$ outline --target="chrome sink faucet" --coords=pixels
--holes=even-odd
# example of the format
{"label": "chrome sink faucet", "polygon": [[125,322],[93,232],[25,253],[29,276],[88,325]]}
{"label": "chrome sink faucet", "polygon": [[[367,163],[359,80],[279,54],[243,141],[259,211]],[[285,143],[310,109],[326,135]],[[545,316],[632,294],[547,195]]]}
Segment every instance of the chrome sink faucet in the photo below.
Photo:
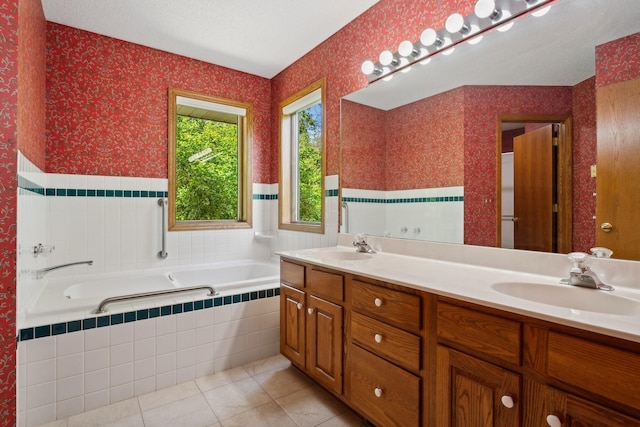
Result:
{"label": "chrome sink faucet", "polygon": [[46,268],[40,269],[35,271],[35,278],[38,279],[42,279],[48,273],[54,270],[72,266],[85,264],[90,265],[94,264],[93,263],[93,260],[85,261],[74,262]]}
{"label": "chrome sink faucet", "polygon": [[[561,283],[582,287],[591,288],[600,290],[611,291],[615,289],[611,286],[603,283],[597,275],[597,274],[590,269],[588,265],[589,262],[592,257],[589,254],[580,252],[573,252],[568,254],[569,259],[573,262],[573,266],[570,271],[568,279],[562,279]],[[597,258],[605,258],[598,253],[594,252]],[[603,249],[601,248],[595,248],[591,250],[596,249]],[[611,253],[609,250],[609,257]]]}
{"label": "chrome sink faucet", "polygon": [[366,237],[368,237],[364,234],[357,234],[354,239],[353,244],[356,248],[356,252],[363,253],[375,253],[375,251],[370,247],[366,241]]}

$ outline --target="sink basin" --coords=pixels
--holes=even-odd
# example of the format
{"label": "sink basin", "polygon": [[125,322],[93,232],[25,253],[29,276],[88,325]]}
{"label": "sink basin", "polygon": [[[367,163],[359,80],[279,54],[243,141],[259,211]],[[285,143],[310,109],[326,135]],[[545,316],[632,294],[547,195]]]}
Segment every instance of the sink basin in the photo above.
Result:
{"label": "sink basin", "polygon": [[619,315],[635,315],[640,314],[640,302],[615,295],[615,291],[609,292],[583,288],[567,285],[549,285],[537,283],[513,282],[504,282],[492,285],[493,289],[501,293],[530,301],[582,311]]}
{"label": "sink basin", "polygon": [[352,251],[344,251],[335,250],[331,251],[324,251],[317,254],[317,257],[321,259],[336,261],[354,261],[361,260],[370,259],[374,256],[367,253],[363,253]]}

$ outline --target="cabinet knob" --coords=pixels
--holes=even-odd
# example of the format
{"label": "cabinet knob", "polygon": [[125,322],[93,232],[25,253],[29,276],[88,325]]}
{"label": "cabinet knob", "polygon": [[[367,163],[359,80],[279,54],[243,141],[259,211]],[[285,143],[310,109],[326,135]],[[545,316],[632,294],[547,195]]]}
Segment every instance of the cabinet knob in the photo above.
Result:
{"label": "cabinet knob", "polygon": [[303,306],[302,303],[297,303],[297,309],[300,310],[304,307]]}
{"label": "cabinet knob", "polygon": [[382,396],[382,389],[377,387],[374,390],[374,392],[375,396],[379,398],[380,397]]}
{"label": "cabinet knob", "polygon": [[546,419],[547,424],[551,427],[560,427],[563,425],[562,424],[559,418],[555,415],[550,414],[550,415],[547,416]]}
{"label": "cabinet knob", "polygon": [[510,409],[514,407],[514,402],[512,397],[507,395],[505,395],[501,397],[501,402],[503,405],[505,407]]}
{"label": "cabinet knob", "polygon": [[382,341],[382,335],[380,334],[375,334],[374,339],[376,343],[381,343]]}
{"label": "cabinet knob", "polygon": [[308,308],[308,314],[311,314],[309,315],[313,314],[313,310],[314,312],[313,308]]}
{"label": "cabinet knob", "polygon": [[374,303],[376,307],[380,307],[382,304],[382,299],[378,298],[375,298]]}
{"label": "cabinet knob", "polygon": [[612,224],[607,222],[603,222],[600,227],[602,230],[603,231],[607,233],[611,231],[613,228]]}

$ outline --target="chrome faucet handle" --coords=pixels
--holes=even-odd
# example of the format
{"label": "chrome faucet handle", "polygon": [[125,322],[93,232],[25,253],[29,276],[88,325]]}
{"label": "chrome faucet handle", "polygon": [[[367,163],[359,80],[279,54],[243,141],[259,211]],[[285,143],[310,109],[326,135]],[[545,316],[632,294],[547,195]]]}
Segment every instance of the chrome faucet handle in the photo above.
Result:
{"label": "chrome faucet handle", "polygon": [[367,244],[366,241],[366,239],[367,235],[363,233],[360,233],[355,235],[353,243],[354,246]]}
{"label": "chrome faucet handle", "polygon": [[611,258],[613,251],[607,248],[603,247],[594,247],[590,249],[590,250],[593,256],[597,258]]}
{"label": "chrome faucet handle", "polygon": [[589,262],[591,257],[589,254],[582,252],[572,252],[568,254],[568,258],[572,261],[573,265],[572,271],[574,270],[585,271],[588,267]]}

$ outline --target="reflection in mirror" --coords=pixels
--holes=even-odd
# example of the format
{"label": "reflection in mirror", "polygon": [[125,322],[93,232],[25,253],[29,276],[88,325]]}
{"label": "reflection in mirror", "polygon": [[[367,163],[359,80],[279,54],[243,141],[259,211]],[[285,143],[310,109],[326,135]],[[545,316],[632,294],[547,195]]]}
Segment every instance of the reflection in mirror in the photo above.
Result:
{"label": "reflection in mirror", "polygon": [[[390,81],[378,81],[342,99],[341,108],[341,194],[343,198],[341,231],[433,240],[445,240],[477,245],[500,246],[500,197],[495,191],[500,178],[500,150],[496,150],[500,115],[549,115],[570,117],[573,125],[573,154],[560,163],[572,172],[568,174],[574,185],[572,208],[563,214],[573,229],[558,252],[587,251],[595,244],[595,180],[590,174],[590,166],[596,163],[596,90],[603,81],[616,81],[616,72],[622,78],[638,64],[623,55],[638,55],[633,34],[640,32],[640,8],[635,0],[610,1],[606,0],[558,0],[543,18],[521,17],[508,33],[488,32],[479,45],[460,44],[451,56],[435,55],[427,66],[416,65],[407,73],[396,73]],[[432,210],[418,211],[417,215],[427,224],[423,227],[409,221],[414,215],[401,208],[414,208],[421,203],[404,201],[405,196],[414,199],[454,195],[461,206],[461,215],[444,211],[435,218],[427,217]],[[437,221],[445,216],[463,224],[453,237],[432,236],[448,226]],[[458,189],[462,193],[427,194],[427,189]],[[363,210],[363,200],[370,200],[371,210]],[[609,46],[620,40],[623,46]]]}
{"label": "reflection in mirror", "polygon": [[242,228],[250,226],[250,180],[248,156],[250,137],[247,124],[251,114],[251,105],[210,96],[169,88],[169,230],[180,230],[224,228]]}

